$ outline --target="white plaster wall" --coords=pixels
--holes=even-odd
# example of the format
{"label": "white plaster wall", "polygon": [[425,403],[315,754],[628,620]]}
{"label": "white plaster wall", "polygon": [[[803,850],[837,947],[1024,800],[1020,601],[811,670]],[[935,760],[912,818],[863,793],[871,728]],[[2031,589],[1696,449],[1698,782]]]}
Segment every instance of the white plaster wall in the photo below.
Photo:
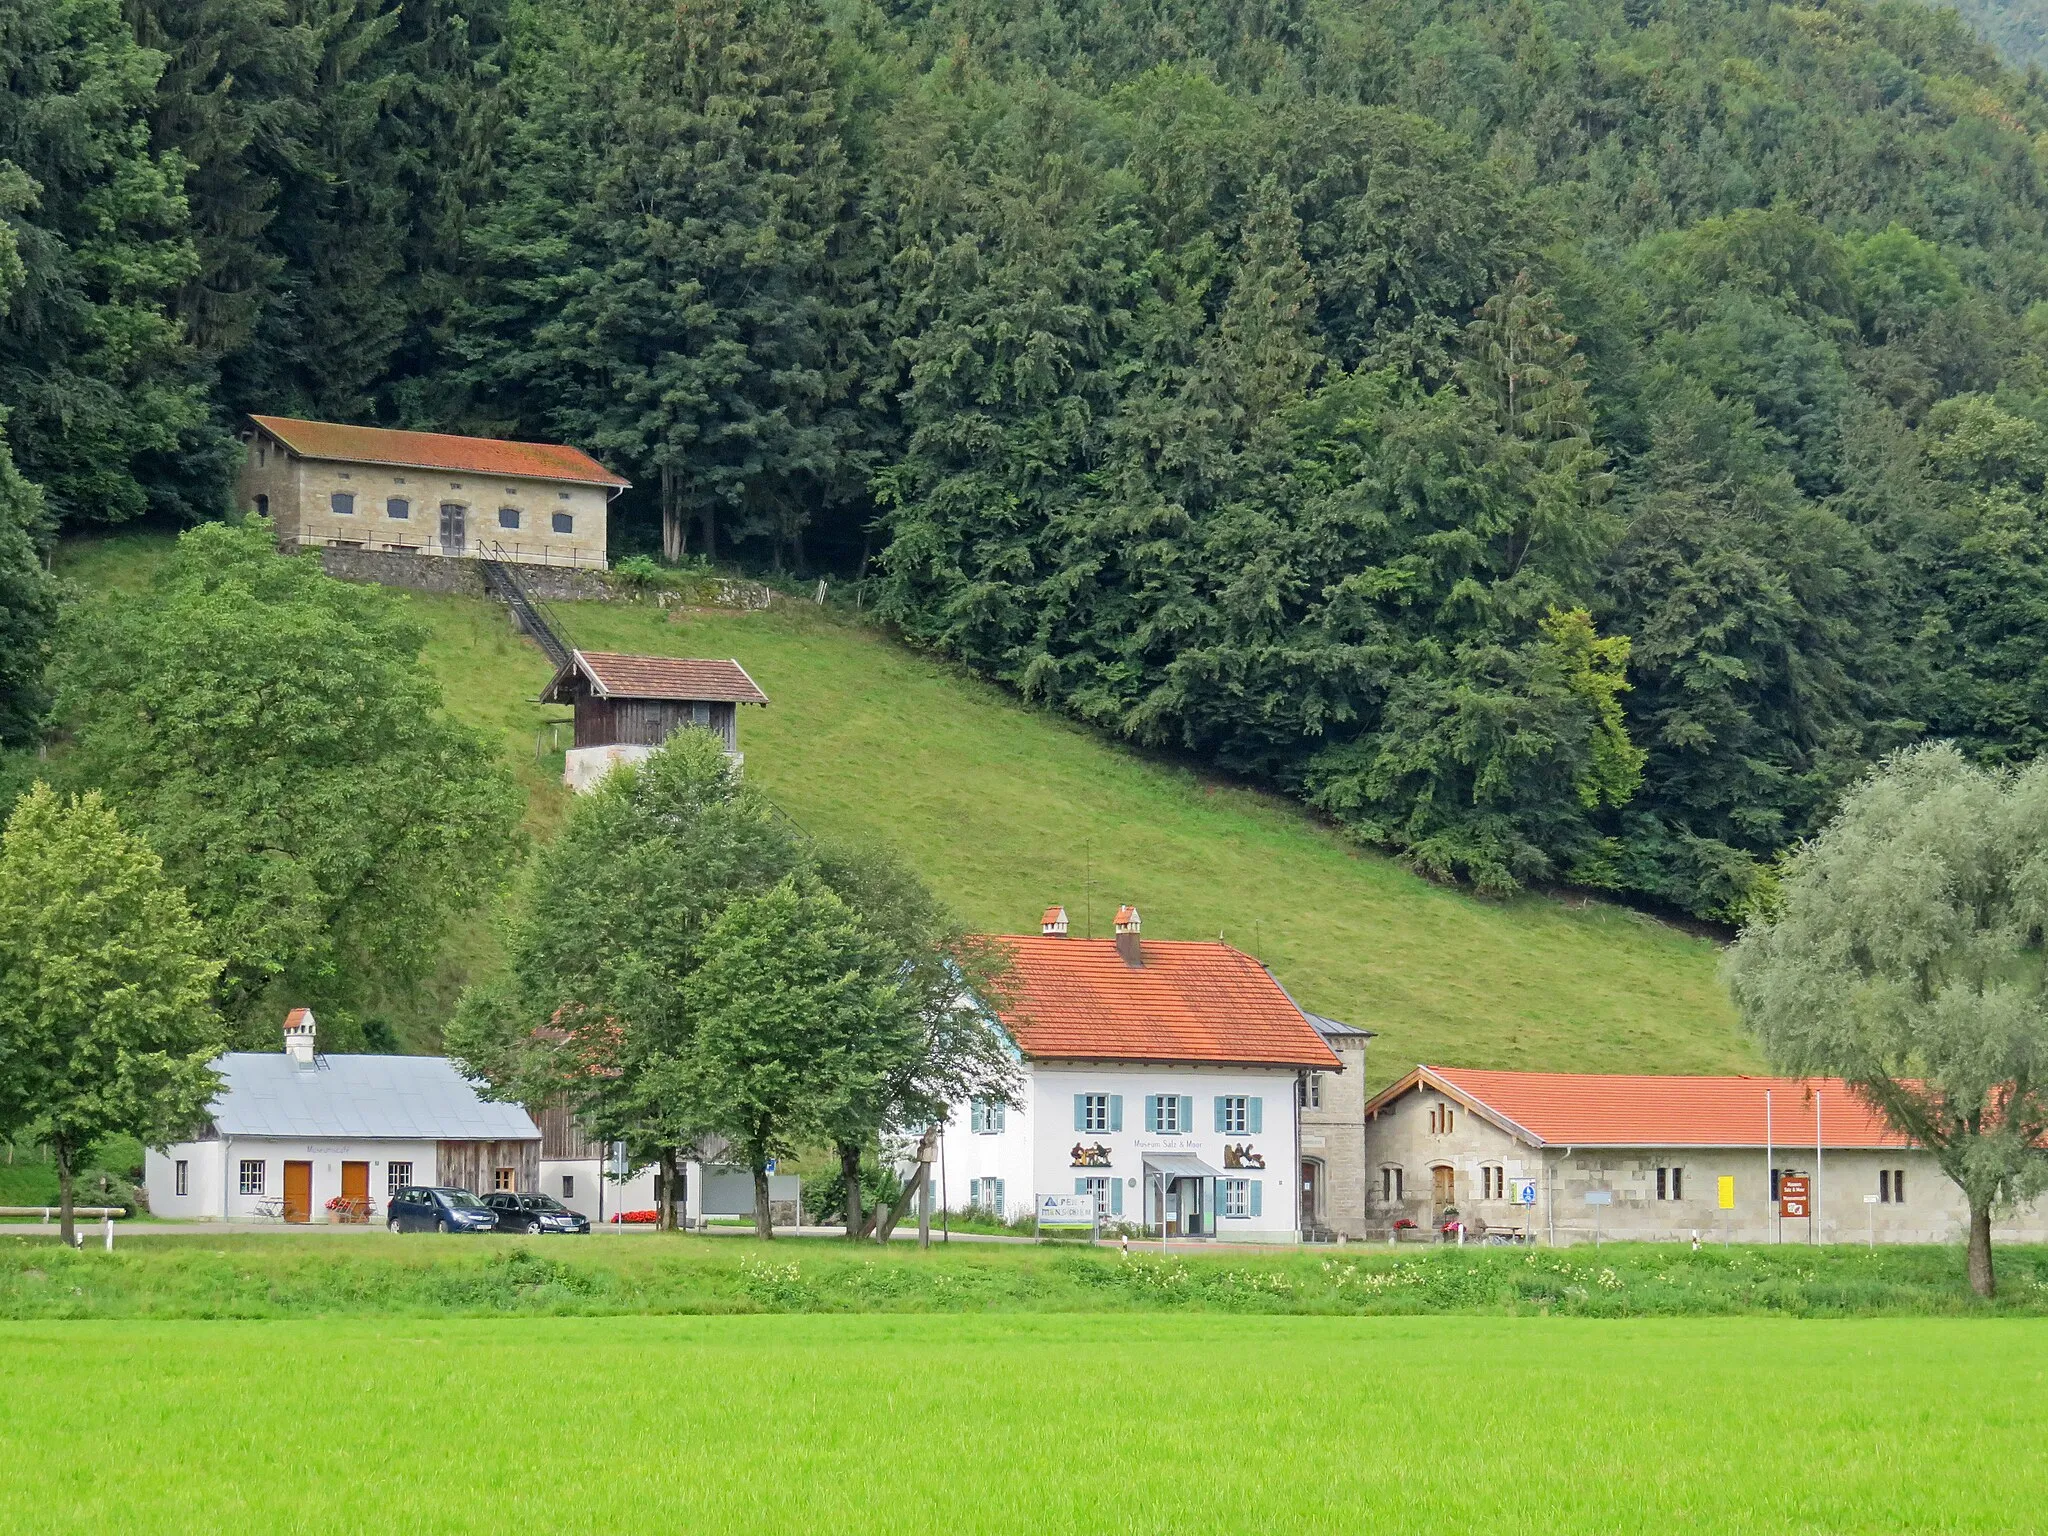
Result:
{"label": "white plaster wall", "polygon": [[[342,1161],[368,1161],[372,1221],[382,1221],[388,1190],[389,1164],[393,1161],[411,1162],[413,1184],[432,1184],[436,1178],[438,1143],[376,1140],[241,1138],[179,1144],[146,1154],[145,1173],[153,1213],[172,1218],[200,1218],[257,1219],[259,1202],[266,1198],[282,1198],[285,1161],[306,1161],[312,1163],[311,1217],[315,1223],[327,1221],[326,1202],[340,1194]],[[264,1195],[243,1196],[239,1191],[239,1165],[246,1158],[265,1162]],[[174,1190],[174,1162],[182,1157],[192,1164],[192,1194],[182,1203],[173,1195],[160,1205],[157,1192]]]}
{"label": "white plaster wall", "polygon": [[[543,1159],[540,1163],[540,1192],[551,1196],[596,1224],[623,1210],[654,1209],[656,1169],[651,1165],[632,1174],[623,1184],[607,1178],[600,1158],[578,1159]],[[563,1194],[563,1177],[573,1178],[574,1195]]]}
{"label": "white plaster wall", "polygon": [[[954,1106],[946,1132],[944,1202],[955,1210],[967,1205],[970,1179],[1002,1177],[1011,1218],[1031,1215],[1040,1194],[1075,1194],[1077,1178],[1113,1177],[1123,1181],[1123,1221],[1139,1226],[1148,1223],[1143,1162],[1146,1152],[1189,1154],[1229,1176],[1261,1184],[1261,1215],[1256,1218],[1226,1218],[1214,1224],[1219,1239],[1290,1243],[1298,1238],[1296,1076],[1292,1069],[1260,1069],[1027,1063],[1022,1105],[1009,1108],[1001,1135],[973,1135],[968,1105]],[[1193,1098],[1195,1125],[1183,1134],[1164,1136],[1146,1131],[1145,1101],[1149,1095],[1181,1095]],[[1080,1133],[1074,1126],[1074,1095],[1098,1093],[1123,1097],[1121,1131]],[[1215,1132],[1214,1098],[1239,1094],[1262,1100],[1262,1130],[1253,1136]],[[1265,1169],[1225,1169],[1224,1143],[1249,1144],[1266,1161]],[[1110,1148],[1109,1167],[1075,1168],[1071,1153],[1076,1142]]]}

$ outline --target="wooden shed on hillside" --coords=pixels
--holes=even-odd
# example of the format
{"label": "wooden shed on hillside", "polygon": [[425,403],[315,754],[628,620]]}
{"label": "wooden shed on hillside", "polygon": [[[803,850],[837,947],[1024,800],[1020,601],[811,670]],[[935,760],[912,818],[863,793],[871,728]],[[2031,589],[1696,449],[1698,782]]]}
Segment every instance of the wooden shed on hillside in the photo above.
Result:
{"label": "wooden shed on hillside", "polygon": [[693,725],[722,735],[728,752],[737,752],[737,709],[742,704],[767,705],[768,698],[736,660],[682,659],[575,650],[544,692],[540,701],[574,706],[574,746],[578,749],[618,746],[660,747],[676,729]]}

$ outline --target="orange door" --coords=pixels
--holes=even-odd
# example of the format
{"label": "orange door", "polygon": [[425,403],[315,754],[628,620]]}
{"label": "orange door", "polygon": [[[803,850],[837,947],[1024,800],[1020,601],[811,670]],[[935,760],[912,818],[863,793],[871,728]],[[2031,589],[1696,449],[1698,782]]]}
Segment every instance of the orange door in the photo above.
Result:
{"label": "orange door", "polygon": [[284,1219],[288,1222],[305,1223],[311,1220],[312,1180],[312,1166],[310,1161],[285,1161],[284,1166]]}
{"label": "orange door", "polygon": [[352,1203],[348,1213],[352,1219],[366,1220],[369,1212],[369,1163],[365,1161],[344,1161],[341,1166],[341,1195]]}

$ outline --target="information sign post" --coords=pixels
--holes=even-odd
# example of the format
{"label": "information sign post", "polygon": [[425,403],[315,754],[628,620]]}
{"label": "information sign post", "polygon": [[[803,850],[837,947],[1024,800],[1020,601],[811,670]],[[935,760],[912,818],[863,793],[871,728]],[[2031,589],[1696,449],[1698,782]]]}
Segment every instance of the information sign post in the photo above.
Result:
{"label": "information sign post", "polygon": [[1591,1190],[1584,1195],[1584,1203],[1593,1209],[1596,1249],[1600,1246],[1601,1239],[1600,1216],[1600,1208],[1612,1204],[1613,1197],[1611,1191],[1599,1190]]}
{"label": "information sign post", "polygon": [[1785,1219],[1806,1219],[1811,1222],[1810,1179],[1805,1175],[1783,1174],[1779,1179],[1780,1197],[1780,1216]]}
{"label": "information sign post", "polygon": [[1723,1175],[1718,1177],[1718,1207],[1722,1214],[1722,1221],[1724,1232],[1724,1246],[1730,1245],[1732,1239],[1730,1228],[1731,1218],[1729,1214],[1736,1208],[1736,1181],[1733,1175]]}

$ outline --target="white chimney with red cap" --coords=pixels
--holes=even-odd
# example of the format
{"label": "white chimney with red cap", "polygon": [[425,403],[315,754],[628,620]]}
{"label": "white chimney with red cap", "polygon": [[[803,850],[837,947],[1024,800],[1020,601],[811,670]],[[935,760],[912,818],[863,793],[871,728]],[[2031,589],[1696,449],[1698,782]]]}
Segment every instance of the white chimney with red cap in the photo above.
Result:
{"label": "white chimney with red cap", "polygon": [[310,1009],[300,1007],[290,1010],[284,1022],[283,1035],[286,1054],[300,1067],[309,1068],[315,1065],[316,1020]]}
{"label": "white chimney with red cap", "polygon": [[1068,915],[1065,908],[1059,904],[1046,908],[1041,918],[1041,935],[1049,937],[1066,937],[1068,932]]}
{"label": "white chimney with red cap", "polygon": [[1138,911],[1133,905],[1122,905],[1117,910],[1114,921],[1115,944],[1119,954],[1129,967],[1143,967],[1143,961],[1140,943],[1140,919]]}

